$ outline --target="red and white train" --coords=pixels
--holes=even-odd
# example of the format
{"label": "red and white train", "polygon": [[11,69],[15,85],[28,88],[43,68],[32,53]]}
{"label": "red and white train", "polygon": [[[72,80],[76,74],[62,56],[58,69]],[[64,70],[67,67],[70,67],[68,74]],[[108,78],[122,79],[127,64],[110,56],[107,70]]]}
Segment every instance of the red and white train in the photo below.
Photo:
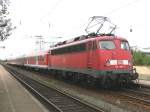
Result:
{"label": "red and white train", "polygon": [[132,60],[132,56],[128,41],[126,39],[111,35],[96,35],[92,36],[88,35],[86,36],[82,36],[75,38],[71,41],[65,41],[56,45],[48,50],[48,51],[42,54],[36,55],[35,56],[23,57],[8,61],[9,64],[14,64],[18,66],[23,66],[38,69],[48,70],[49,72],[54,74],[58,76],[59,77],[64,77],[69,79],[67,80],[81,81],[85,81],[89,83],[93,83],[98,82],[102,84],[103,85],[107,85],[107,86],[111,84],[124,82],[128,83],[133,81],[131,80],[135,80],[138,78],[138,74],[136,72],[133,68]]}
{"label": "red and white train", "polygon": [[[91,21],[88,25],[86,29],[87,33],[89,29],[93,27],[93,25],[90,26],[90,25],[96,18],[96,22],[100,23],[100,25],[95,33],[89,35],[85,35],[77,37],[71,40],[65,41],[57,44],[53,47],[51,47],[48,51],[41,54],[41,53],[37,55],[25,57],[21,57],[13,60],[8,60],[9,65],[10,64],[14,64],[18,66],[20,66],[37,69],[41,70],[45,70],[50,72],[50,74],[55,74],[55,76],[60,77],[58,78],[63,77],[68,79],[69,80],[75,81],[86,82],[90,84],[100,83],[101,85],[108,86],[115,84],[115,85],[119,83],[129,83],[138,78],[138,75],[133,67],[133,63],[131,50],[128,41],[125,39],[111,34],[114,30],[116,27],[116,25],[112,24],[108,18],[107,17],[97,16],[93,16]],[[103,26],[106,21],[111,24],[113,25],[111,32],[107,34],[98,33]],[[97,25],[97,23],[95,24],[94,22],[94,25]]]}

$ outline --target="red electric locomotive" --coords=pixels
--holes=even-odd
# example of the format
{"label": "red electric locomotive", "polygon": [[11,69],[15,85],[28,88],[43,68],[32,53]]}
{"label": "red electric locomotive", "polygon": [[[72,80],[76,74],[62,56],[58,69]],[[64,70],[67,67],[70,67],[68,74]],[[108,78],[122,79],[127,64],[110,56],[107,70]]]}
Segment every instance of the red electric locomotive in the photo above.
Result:
{"label": "red electric locomotive", "polygon": [[[96,28],[99,29],[94,33],[85,36],[81,36],[68,41],[65,41],[61,43],[59,43],[54,47],[50,49],[49,54],[50,52],[49,59],[49,69],[55,72],[58,76],[63,77],[68,77],[71,79],[78,81],[78,80],[83,81],[94,84],[95,82],[99,82],[104,85],[106,86],[110,86],[110,85],[123,82],[128,83],[133,81],[131,80],[135,80],[138,78],[138,74],[136,72],[133,68],[132,59],[131,49],[130,49],[128,41],[126,39],[118,37],[112,34],[112,33],[116,27],[116,26],[109,21],[108,18],[104,17],[94,16],[91,21],[86,30],[87,31],[95,25],[98,23],[94,23],[94,25],[90,25],[96,18],[96,22],[100,23],[100,27]],[[112,25],[113,25],[112,30],[108,33],[106,34],[98,33],[102,28],[103,26],[106,21]]]}
{"label": "red electric locomotive", "polygon": [[[79,37],[74,39],[74,41],[70,43],[64,42],[65,44],[55,47],[50,50],[49,60],[49,69],[54,70],[57,76],[57,72],[62,72],[60,75],[63,77],[69,77],[74,80],[78,80],[82,79],[85,80],[90,83],[95,83],[95,81],[101,82],[103,84],[108,86],[109,84],[123,82],[130,82],[137,79],[137,73],[133,70],[132,59],[131,51],[127,40],[116,36],[104,35],[98,35],[94,36],[85,36]],[[82,38],[88,38],[86,39],[81,40],[83,39]]]}

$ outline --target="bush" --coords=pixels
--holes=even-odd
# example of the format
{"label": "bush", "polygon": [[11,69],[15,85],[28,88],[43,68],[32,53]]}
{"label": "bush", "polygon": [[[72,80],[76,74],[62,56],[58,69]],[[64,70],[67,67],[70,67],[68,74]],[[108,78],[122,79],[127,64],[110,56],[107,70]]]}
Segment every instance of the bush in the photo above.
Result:
{"label": "bush", "polygon": [[133,51],[133,64],[136,65],[150,65],[150,56],[147,55],[139,51]]}

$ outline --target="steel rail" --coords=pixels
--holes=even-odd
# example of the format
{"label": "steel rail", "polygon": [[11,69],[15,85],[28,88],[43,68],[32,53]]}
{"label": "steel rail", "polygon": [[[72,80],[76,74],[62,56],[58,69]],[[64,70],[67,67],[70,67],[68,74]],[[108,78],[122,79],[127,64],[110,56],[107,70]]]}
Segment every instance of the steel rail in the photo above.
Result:
{"label": "steel rail", "polygon": [[33,92],[34,92],[34,94],[39,96],[43,101],[44,99],[44,103],[45,102],[50,106],[54,107],[56,110],[56,111],[60,112],[64,112],[60,110],[62,109],[59,109],[56,105],[51,102],[45,97],[37,91],[31,86],[24,81],[20,78],[17,76],[16,75],[14,72],[10,71],[8,72],[11,74],[20,82]]}
{"label": "steel rail", "polygon": [[[122,95],[137,100],[141,101],[147,104],[150,105],[150,99],[142,98],[141,97],[145,97],[143,95],[145,95],[145,96],[150,98],[150,94],[149,93],[146,93],[141,91],[132,90],[132,89],[121,89],[127,92],[130,92],[129,94],[122,94]],[[137,94],[139,97],[136,97],[136,95],[135,94]],[[132,96],[131,94],[133,94]],[[131,94],[130,93],[131,93]],[[130,94],[130,95],[129,95]]]}
{"label": "steel rail", "polygon": [[[49,105],[47,106],[52,106],[54,111],[57,112],[103,112],[105,111],[101,109],[96,107],[96,105],[94,108],[94,106],[84,102],[79,99],[72,96],[66,93],[64,93],[56,89],[55,91],[54,88],[51,88],[38,82],[34,80],[29,78],[30,77],[25,76],[17,71],[15,71],[7,67],[7,70],[16,78],[28,88],[42,99]],[[45,93],[43,92],[42,94],[42,91],[46,91]],[[51,94],[53,96],[48,96]],[[46,88],[47,90],[43,89]],[[34,86],[36,87],[33,87]],[[39,88],[40,87],[42,88]],[[51,90],[48,90],[49,89]],[[50,92],[47,92],[48,91]]]}
{"label": "steel rail", "polygon": [[126,91],[132,92],[143,95],[146,95],[150,97],[150,93],[145,93],[147,92],[139,90],[129,89],[123,89]]}

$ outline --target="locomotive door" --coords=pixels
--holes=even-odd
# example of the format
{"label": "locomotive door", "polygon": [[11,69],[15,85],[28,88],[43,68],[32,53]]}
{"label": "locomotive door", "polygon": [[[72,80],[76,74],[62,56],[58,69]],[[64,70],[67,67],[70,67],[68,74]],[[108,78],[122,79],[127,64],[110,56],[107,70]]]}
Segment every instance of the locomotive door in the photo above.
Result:
{"label": "locomotive door", "polygon": [[89,41],[87,45],[87,67],[88,69],[92,69],[93,61],[93,41]]}
{"label": "locomotive door", "polygon": [[51,65],[51,52],[49,51],[46,55],[46,66],[47,64],[49,68]]}

